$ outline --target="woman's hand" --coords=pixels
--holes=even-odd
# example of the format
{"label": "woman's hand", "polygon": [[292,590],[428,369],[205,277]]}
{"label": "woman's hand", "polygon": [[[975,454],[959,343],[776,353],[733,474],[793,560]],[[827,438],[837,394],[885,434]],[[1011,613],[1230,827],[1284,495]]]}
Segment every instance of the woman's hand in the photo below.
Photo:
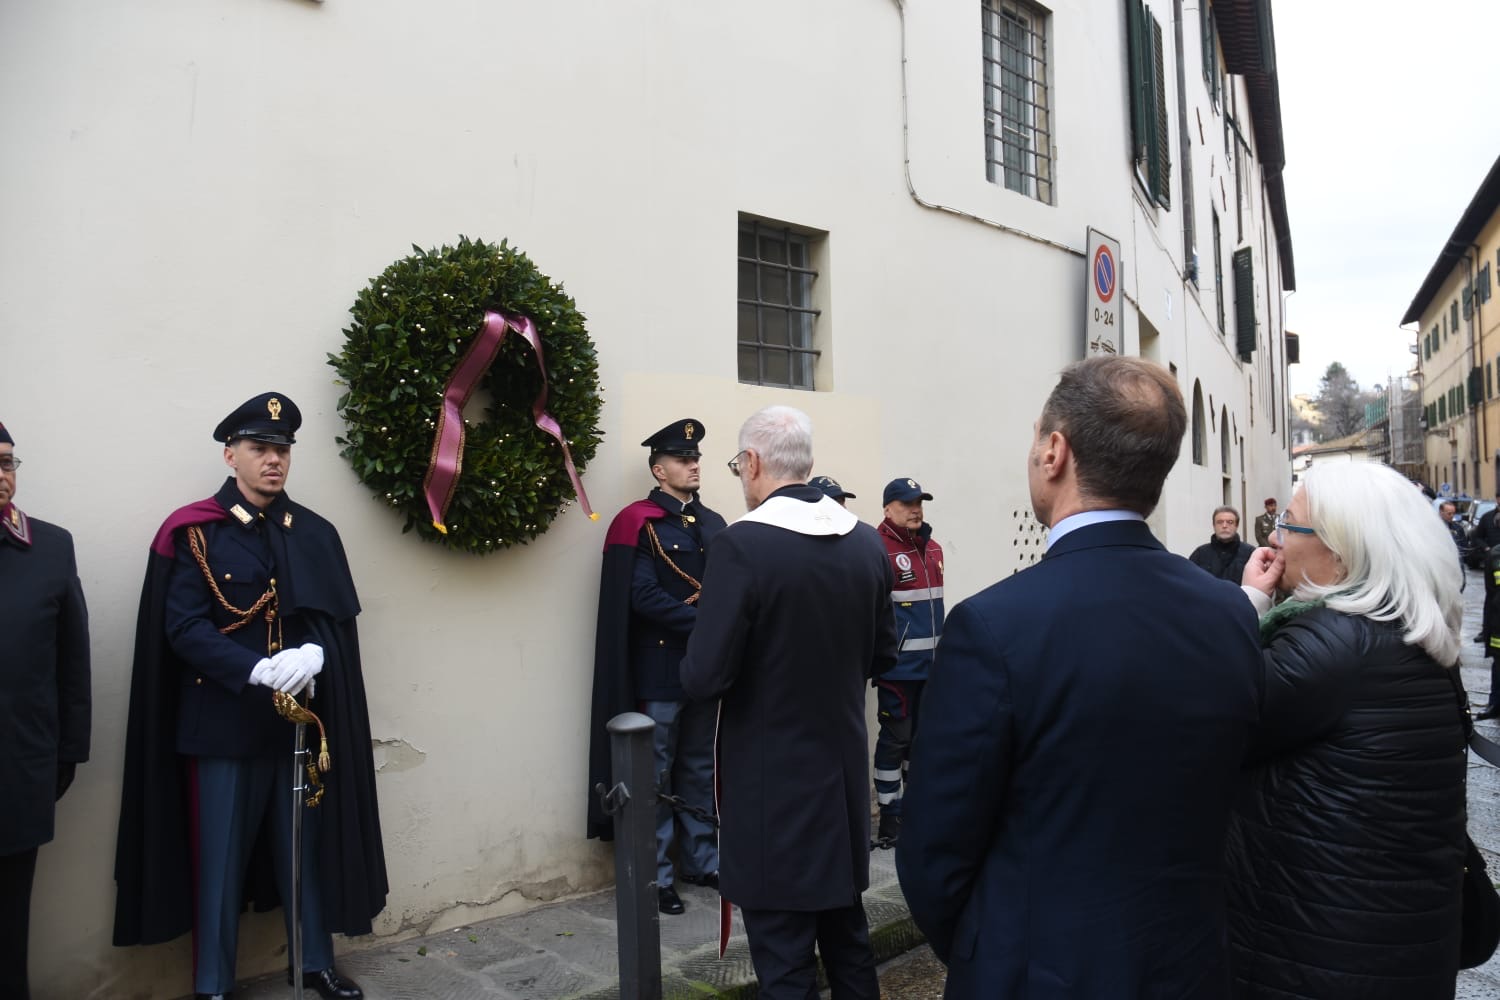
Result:
{"label": "woman's hand", "polygon": [[1248,561],[1242,575],[1242,586],[1252,588],[1263,593],[1268,597],[1274,598],[1276,589],[1282,578],[1285,567],[1285,558],[1279,550],[1268,547],[1262,547],[1255,550]]}

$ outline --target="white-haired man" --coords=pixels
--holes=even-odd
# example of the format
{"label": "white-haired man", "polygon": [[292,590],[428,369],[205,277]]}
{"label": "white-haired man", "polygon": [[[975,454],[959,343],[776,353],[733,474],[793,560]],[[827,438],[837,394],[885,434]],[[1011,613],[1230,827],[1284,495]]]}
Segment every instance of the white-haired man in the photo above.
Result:
{"label": "white-haired man", "polygon": [[761,995],[768,1000],[801,1000],[816,995],[816,950],[822,957],[835,1000],[876,1000],[879,992],[861,895],[869,883],[869,805],[865,692],[869,677],[891,667],[896,658],[891,569],[877,534],[816,487],[805,484],[813,464],[811,424],[805,413],[775,405],[757,412],[743,425],[730,470],[740,479],[749,513],[720,532],[710,553],[698,619],[681,666],[682,683],[690,698],[721,698],[718,746],[721,893],[742,910]]}

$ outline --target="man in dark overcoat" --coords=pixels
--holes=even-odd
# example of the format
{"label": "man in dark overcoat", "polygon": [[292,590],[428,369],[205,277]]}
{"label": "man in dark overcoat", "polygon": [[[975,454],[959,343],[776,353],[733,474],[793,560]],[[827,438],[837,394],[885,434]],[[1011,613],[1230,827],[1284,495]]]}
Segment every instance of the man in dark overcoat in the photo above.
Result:
{"label": "man in dark overcoat", "polygon": [[1094,358],[1067,367],[1037,421],[1027,467],[1032,507],[1050,532],[1043,560],[963,602],[949,614],[921,711],[896,858],[900,881],[913,917],[949,970],[945,997],[1173,998],[1177,1000],[1223,1000],[1230,995],[1226,934],[1224,854],[1231,804],[1263,686],[1256,614],[1240,588],[1214,580],[1162,547],[1145,523],[1178,456],[1187,418],[1181,394],[1170,372],[1140,358]]}
{"label": "man in dark overcoat", "polygon": [[[118,884],[114,944],[151,944],[194,931],[194,989],[201,1000],[226,997],[234,987],[239,916],[244,902],[262,909],[292,899],[291,860],[294,848],[301,856],[300,922],[303,980],[325,1000],[359,1000],[362,990],[335,970],[331,932],[367,934],[388,893],[376,796],[372,750],[355,619],[360,609],[344,549],[334,526],[284,492],[301,411],[282,393],[259,394],[236,408],[213,430],[231,474],[214,496],[182,508],[170,515],[153,540],[138,618],[115,873]],[[295,727],[275,709],[275,693],[293,696],[322,720],[330,756],[320,799],[305,808],[299,848],[292,845]],[[318,730],[310,727],[309,746],[319,750]],[[289,944],[295,934],[289,905],[286,909]]]}
{"label": "man in dark overcoat", "polygon": [[0,997],[22,1000],[29,998],[27,968],[30,901],[38,847],[54,838],[54,806],[73,781],[76,765],[89,757],[91,704],[90,659],[87,611],[76,567],[72,537],[65,529],[28,516],[14,504],[19,464],[11,434],[0,423],[0,605],[5,619],[4,653],[0,655],[0,823]]}
{"label": "man in dark overcoat", "polygon": [[1213,534],[1208,542],[1195,549],[1189,556],[1189,561],[1216,578],[1239,584],[1245,568],[1255,549],[1239,537],[1239,515],[1236,509],[1230,506],[1220,506],[1214,510],[1212,517]]}
{"label": "man in dark overcoat", "polygon": [[816,487],[804,485],[813,463],[811,421],[796,409],[773,405],[752,416],[742,428],[732,469],[741,481],[749,513],[720,533],[710,557],[699,618],[682,665],[683,686],[691,698],[720,698],[718,765],[722,897],[741,908],[762,998],[800,1000],[816,995],[814,946],[821,955],[835,1000],[875,1000],[879,994],[861,894],[868,886],[870,807],[866,691],[871,676],[896,662],[891,568],[877,534]]}
{"label": "man in dark overcoat", "polygon": [[[675,875],[689,883],[718,888],[718,835],[707,818],[713,810],[713,745],[717,707],[711,702],[692,702],[684,694],[678,668],[698,614],[701,585],[710,544],[726,522],[699,499],[701,445],[706,433],[700,420],[676,420],[641,442],[648,450],[648,467],[657,484],[646,499],[629,504],[613,519],[606,537],[600,584],[591,733],[589,788],[611,784],[607,722],[620,712],[636,710],[654,719],[654,772],[660,791],[677,795],[702,813],[677,812],[664,801],[657,806],[657,887],[659,912],[675,916],[686,910],[675,886]],[[614,825],[591,790],[588,836],[612,840]],[[679,873],[670,856],[675,841]]]}

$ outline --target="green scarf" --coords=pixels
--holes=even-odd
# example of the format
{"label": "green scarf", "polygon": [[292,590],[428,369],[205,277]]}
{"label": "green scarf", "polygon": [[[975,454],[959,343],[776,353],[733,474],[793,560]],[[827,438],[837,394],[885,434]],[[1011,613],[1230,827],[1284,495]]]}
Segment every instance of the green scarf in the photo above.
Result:
{"label": "green scarf", "polygon": [[1260,637],[1263,645],[1269,644],[1271,638],[1277,631],[1294,618],[1325,604],[1324,599],[1308,600],[1289,599],[1275,606],[1260,618]]}

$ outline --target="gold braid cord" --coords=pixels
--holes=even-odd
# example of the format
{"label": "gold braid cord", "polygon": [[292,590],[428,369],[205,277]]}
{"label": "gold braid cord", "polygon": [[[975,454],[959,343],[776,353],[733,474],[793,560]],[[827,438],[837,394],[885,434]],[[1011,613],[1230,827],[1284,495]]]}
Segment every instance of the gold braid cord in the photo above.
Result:
{"label": "gold braid cord", "polygon": [[270,580],[268,588],[250,609],[240,609],[227,600],[218,586],[205,555],[206,542],[202,529],[195,525],[187,529],[191,552],[212,594],[222,609],[239,619],[218,630],[223,634],[234,632],[248,624],[264,611],[264,618],[267,623],[267,653],[274,654],[282,648],[282,635],[280,621],[277,614],[278,600],[274,579]]}
{"label": "gold braid cord", "polygon": [[646,521],[645,527],[656,553],[666,565],[682,579],[694,588],[694,593],[683,602],[686,604],[691,605],[696,603],[701,593],[701,583],[677,565],[666,553],[650,521]]}

